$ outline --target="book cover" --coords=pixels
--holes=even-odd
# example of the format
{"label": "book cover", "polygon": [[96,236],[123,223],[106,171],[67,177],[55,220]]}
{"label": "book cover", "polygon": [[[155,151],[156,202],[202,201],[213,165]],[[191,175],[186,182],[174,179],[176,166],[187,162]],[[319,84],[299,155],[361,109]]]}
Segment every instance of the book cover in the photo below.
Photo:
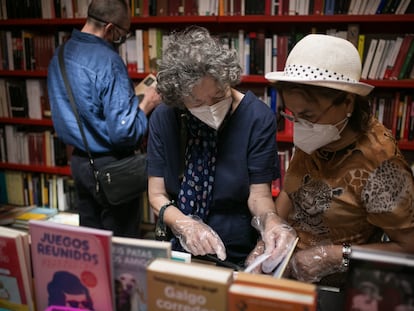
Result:
{"label": "book cover", "polygon": [[135,93],[138,97],[139,101],[143,100],[145,89],[149,87],[155,87],[157,83],[156,84],[156,79],[155,75],[151,74],[149,74],[138,84],[135,87]]}
{"label": "book cover", "polygon": [[363,62],[363,66],[361,76],[362,79],[367,79],[375,53],[377,47],[378,39],[374,38],[372,38],[369,42],[369,48]]}
{"label": "book cover", "polygon": [[147,290],[146,269],[148,263],[155,258],[171,258],[171,243],[167,242],[121,237],[112,237],[112,243],[113,251],[112,255],[114,271],[115,304],[117,311],[130,310],[138,311],[147,310],[147,300],[148,294]]}
{"label": "book cover", "polygon": [[227,293],[230,283],[232,282],[233,270],[229,268],[219,267],[212,265],[191,262],[190,264],[169,259],[157,258],[150,263],[147,268],[148,304],[148,310],[154,311],[171,309],[174,305],[175,310],[202,310],[217,311],[228,310],[227,301]]}
{"label": "book cover", "polygon": [[34,285],[37,310],[44,310],[51,305],[64,306],[69,305],[73,307],[94,310],[114,310],[113,304],[114,300],[113,284],[111,231],[67,225],[47,221],[31,220],[29,224],[29,232],[31,236],[31,254],[33,267]]}
{"label": "book cover", "polygon": [[28,234],[24,232],[4,227],[0,227],[0,309],[5,308],[6,310],[23,311],[30,311],[34,310],[33,295],[33,291],[31,279],[31,270],[29,253]]}
{"label": "book cover", "polygon": [[386,40],[382,38],[379,38],[378,41],[377,47],[374,55],[372,61],[368,74],[367,78],[370,79],[376,79],[378,70],[379,70],[380,62],[383,56],[386,44]]}
{"label": "book cover", "polygon": [[284,290],[276,288],[269,288],[258,284],[256,285],[232,283],[229,289],[228,296],[228,302],[229,306],[228,311],[237,311],[241,310],[262,311],[285,310],[294,311],[316,311],[316,302],[315,295],[296,292],[289,289]]}
{"label": "book cover", "polygon": [[58,212],[57,208],[52,208],[40,206],[34,206],[34,208],[30,209],[27,211],[16,216],[13,222],[12,226],[16,228],[28,229],[28,224],[30,220],[46,220],[51,217],[57,214]]}
{"label": "book cover", "polygon": [[0,225],[9,225],[13,223],[16,217],[35,208],[35,206],[18,206],[10,204],[5,204],[0,206]]}
{"label": "book cover", "polygon": [[238,311],[237,307],[244,306],[246,310],[291,310],[295,311],[304,310],[311,311],[317,309],[317,286],[313,284],[298,281],[289,279],[278,278],[263,274],[253,274],[239,271],[234,273],[234,279],[229,289],[228,295],[229,311]]}
{"label": "book cover", "polygon": [[345,297],[344,304],[344,311],[359,310],[408,310],[412,309],[410,301],[412,298],[412,288],[414,288],[414,256],[409,254],[379,250],[362,248],[363,247],[353,246],[350,258],[350,262],[344,293]]}
{"label": "book cover", "polygon": [[228,295],[229,311],[236,311],[239,306],[244,306],[246,310],[296,310],[311,311],[317,309],[317,286],[313,284],[262,274],[254,274],[241,271],[234,272],[234,279],[229,289]]}

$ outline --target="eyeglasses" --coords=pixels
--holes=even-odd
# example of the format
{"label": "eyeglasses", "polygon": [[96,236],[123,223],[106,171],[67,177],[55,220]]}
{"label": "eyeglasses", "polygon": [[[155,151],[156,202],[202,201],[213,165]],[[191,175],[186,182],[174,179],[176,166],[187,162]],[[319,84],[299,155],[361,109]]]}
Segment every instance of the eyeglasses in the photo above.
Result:
{"label": "eyeglasses", "polygon": [[291,122],[297,122],[304,126],[309,127],[307,128],[312,128],[314,124],[318,122],[322,116],[330,110],[334,105],[332,104],[325,109],[324,109],[316,119],[316,120],[312,122],[302,118],[297,118],[296,116],[289,114],[285,113],[284,111],[280,111],[280,115],[287,120]]}
{"label": "eyeglasses", "polygon": [[105,26],[111,23],[112,24],[116,27],[120,29],[125,32],[125,35],[121,35],[118,39],[113,41],[113,43],[118,44],[122,44],[131,36],[131,32],[128,30],[122,27],[117,24],[112,22],[108,22],[101,19],[93,15],[89,14],[88,13],[88,17],[92,18],[99,22],[103,23],[104,25]]}
{"label": "eyeglasses", "polygon": [[73,308],[77,308],[82,307],[90,309],[92,308],[92,306],[91,302],[87,301],[83,301],[69,300],[70,301],[66,301],[66,302],[69,306]]}

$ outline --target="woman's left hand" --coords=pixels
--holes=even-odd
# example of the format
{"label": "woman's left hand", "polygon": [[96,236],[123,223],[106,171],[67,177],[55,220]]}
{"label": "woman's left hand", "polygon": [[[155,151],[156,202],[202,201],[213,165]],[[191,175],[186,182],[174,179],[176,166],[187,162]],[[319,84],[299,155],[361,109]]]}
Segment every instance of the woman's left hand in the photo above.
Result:
{"label": "woman's left hand", "polygon": [[298,280],[305,282],[314,283],[319,281],[326,276],[341,271],[342,267],[342,246],[338,245],[321,245],[306,249],[297,251],[293,256],[290,262],[290,272],[292,276]]}
{"label": "woman's left hand", "polygon": [[[245,266],[248,267],[254,262],[256,258],[263,254],[265,250],[265,245],[263,241],[264,240],[259,240],[256,245],[254,249],[252,250],[248,256],[245,261]],[[259,265],[250,272],[258,274],[262,273],[262,271],[261,264]]]}

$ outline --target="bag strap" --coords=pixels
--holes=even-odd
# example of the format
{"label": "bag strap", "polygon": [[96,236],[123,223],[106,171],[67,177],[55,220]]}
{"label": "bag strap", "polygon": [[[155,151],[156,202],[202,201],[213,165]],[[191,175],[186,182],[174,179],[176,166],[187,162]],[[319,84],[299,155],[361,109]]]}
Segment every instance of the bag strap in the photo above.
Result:
{"label": "bag strap", "polygon": [[[96,180],[97,171],[94,164],[94,160],[90,151],[89,147],[81,120],[75,102],[71,86],[70,86],[67,75],[66,68],[64,61],[64,51],[65,43],[60,48],[58,54],[59,65],[63,79],[67,92],[72,109],[76,118],[85,148],[88,155],[89,160],[90,164],[93,169],[95,178]],[[99,191],[99,184],[100,183],[96,182],[97,191]]]}
{"label": "bag strap", "polygon": [[181,180],[184,175],[185,165],[185,155],[187,139],[187,119],[188,117],[186,113],[182,110],[178,108],[176,110],[177,121],[179,122],[179,140],[180,148],[179,161],[180,159],[179,168],[179,177]]}

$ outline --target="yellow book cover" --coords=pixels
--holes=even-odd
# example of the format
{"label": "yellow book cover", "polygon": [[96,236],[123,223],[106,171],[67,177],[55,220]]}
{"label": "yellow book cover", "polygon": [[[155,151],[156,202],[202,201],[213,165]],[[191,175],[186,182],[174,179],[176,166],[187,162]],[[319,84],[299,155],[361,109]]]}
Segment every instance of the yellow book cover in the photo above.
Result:
{"label": "yellow book cover", "polygon": [[230,283],[232,282],[233,270],[228,268],[220,267],[198,263],[185,263],[169,259],[157,258],[150,263],[147,268],[148,304],[148,310],[154,311],[161,310],[199,310],[218,311],[227,310],[227,293]]}

